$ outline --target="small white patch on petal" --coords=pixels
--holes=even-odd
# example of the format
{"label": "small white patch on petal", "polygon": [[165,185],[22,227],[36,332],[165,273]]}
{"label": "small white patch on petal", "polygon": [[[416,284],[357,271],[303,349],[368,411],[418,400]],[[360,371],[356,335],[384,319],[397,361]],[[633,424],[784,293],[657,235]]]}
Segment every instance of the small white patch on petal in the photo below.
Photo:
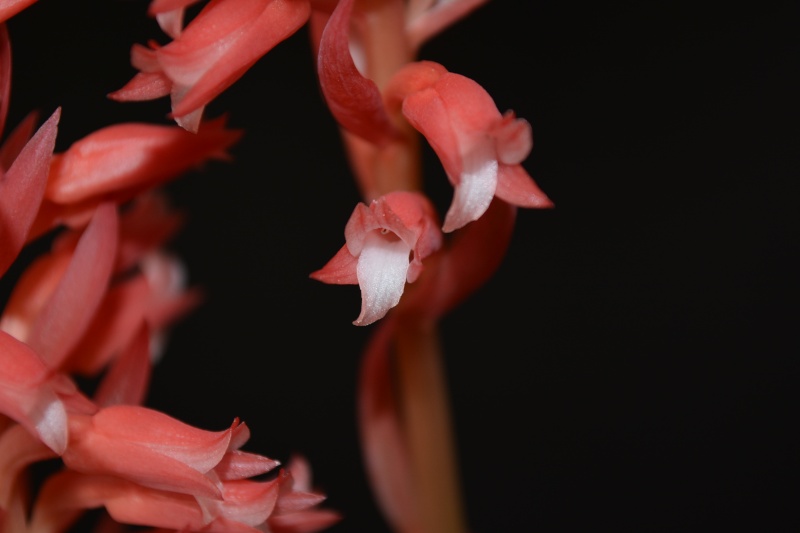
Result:
{"label": "small white patch on petal", "polygon": [[65,451],[67,444],[67,415],[63,403],[58,399],[54,393],[49,394],[45,394],[31,414],[36,430],[42,442],[55,452],[60,455]]}
{"label": "small white patch on petal", "polygon": [[398,304],[404,289],[409,263],[410,247],[399,239],[388,239],[377,231],[373,231],[366,235],[364,246],[358,259],[357,274],[362,297],[362,308],[359,317],[354,321],[354,325],[368,325],[382,318],[390,309]]}
{"label": "small white patch on petal", "polygon": [[488,208],[494,196],[497,184],[499,166],[497,161],[493,143],[484,142],[477,144],[473,150],[464,155],[462,160],[463,168],[459,183],[455,187],[453,201],[448,211],[442,228],[444,232],[451,232],[464,226],[468,223],[478,219]]}

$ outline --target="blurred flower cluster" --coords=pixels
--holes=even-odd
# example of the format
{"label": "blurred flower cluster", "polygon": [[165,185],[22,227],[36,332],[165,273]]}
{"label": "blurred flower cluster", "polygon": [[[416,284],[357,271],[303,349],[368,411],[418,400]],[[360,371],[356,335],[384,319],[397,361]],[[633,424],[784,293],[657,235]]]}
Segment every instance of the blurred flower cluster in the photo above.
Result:
{"label": "blurred flower cluster", "polygon": [[[243,450],[251,431],[239,418],[219,432],[196,428],[142,405],[169,326],[203,302],[201,289],[187,286],[183,263],[165,251],[165,245],[182,226],[182,215],[172,210],[161,186],[212,159],[224,160],[243,132],[229,128],[224,118],[206,118],[206,107],[269,51],[307,26],[321,94],[340,131],[342,141],[361,197],[344,229],[344,244],[311,278],[329,284],[358,285],[362,307],[353,324],[375,327],[361,365],[358,411],[365,464],[374,495],[392,529],[404,533],[462,533],[468,530],[458,487],[455,452],[437,332],[439,320],[488,280],[501,262],[513,230],[517,208],[551,208],[552,203],[521,165],[533,147],[531,125],[512,111],[501,112],[480,84],[433,61],[417,59],[423,43],[484,4],[484,0],[154,0],[144,9],[164,33],[164,41],[132,45],[130,60],[137,73],[108,97],[123,102],[169,98],[169,124],[113,123],[80,139],[63,152],[55,152],[60,108],[43,121],[33,112],[5,136],[0,150],[0,275],[5,273],[28,244],[48,238],[50,248],[25,267],[0,315],[0,533],[69,531],[87,509],[105,509],[96,530],[115,531],[130,525],[165,531],[312,533],[335,525],[342,517],[322,504],[325,496],[314,489],[309,464],[298,455],[286,464]],[[7,24],[35,0],[0,0],[0,133],[4,132],[11,86],[12,49]],[[434,150],[453,189],[451,206],[442,217],[426,194],[420,151],[423,140]],[[39,487],[31,487],[31,466],[47,460],[58,465]],[[80,389],[78,377],[95,380],[91,391]]]}

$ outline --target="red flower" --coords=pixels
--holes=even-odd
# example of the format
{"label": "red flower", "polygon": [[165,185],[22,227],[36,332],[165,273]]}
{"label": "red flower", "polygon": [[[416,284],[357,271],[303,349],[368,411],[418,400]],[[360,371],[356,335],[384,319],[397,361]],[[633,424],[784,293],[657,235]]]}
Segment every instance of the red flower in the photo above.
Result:
{"label": "red flower", "polygon": [[406,281],[413,283],[422,272],[424,259],[440,248],[442,241],[434,208],[421,193],[398,191],[386,195],[372,202],[368,208],[365,204],[357,205],[345,228],[346,243],[334,257],[321,269],[311,274],[312,278],[326,283],[341,284],[357,284],[361,287],[362,303],[361,313],[353,324],[368,325],[383,317],[390,309],[399,303]]}
{"label": "red flower", "polygon": [[[129,83],[108,96],[119,101],[148,100],[170,95],[172,104],[172,116],[178,124],[190,131],[196,131],[205,106],[242,76],[254,63],[278,44],[293,34],[306,23],[310,14],[310,0],[212,0],[202,10],[171,42],[163,47],[151,42],[149,48],[136,44],[131,51],[132,65],[140,71]],[[160,13],[167,8],[158,4],[155,8]],[[178,9],[189,2],[177,2]],[[174,21],[168,26],[175,32]]]}
{"label": "red flower", "polygon": [[515,117],[512,111],[502,116],[491,97],[478,83],[466,77],[449,72],[441,65],[427,60],[409,64],[395,74],[385,91],[385,98],[389,107],[400,106],[404,116],[428,141],[439,157],[450,181],[455,188],[453,201],[444,221],[443,231],[451,232],[482,216],[495,195],[511,204],[523,207],[546,208],[552,207],[552,202],[539,188],[520,164],[529,154],[533,144],[531,128],[527,121]]}

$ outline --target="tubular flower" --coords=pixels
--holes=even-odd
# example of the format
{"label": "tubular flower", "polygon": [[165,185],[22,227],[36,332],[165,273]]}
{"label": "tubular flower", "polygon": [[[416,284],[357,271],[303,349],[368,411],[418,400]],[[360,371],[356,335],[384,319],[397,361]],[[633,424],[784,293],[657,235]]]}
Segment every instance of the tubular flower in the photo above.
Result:
{"label": "tubular flower", "polygon": [[400,107],[403,115],[427,140],[439,157],[450,181],[455,189],[453,200],[445,218],[443,231],[451,232],[482,216],[495,196],[513,205],[522,207],[549,208],[553,205],[520,164],[529,155],[533,142],[530,124],[510,111],[503,115],[498,110],[493,100],[481,86],[469,78],[450,72],[437,63],[428,60],[409,64],[397,72],[387,86],[384,95],[389,108]]}
{"label": "tubular flower", "polygon": [[422,261],[440,248],[443,242],[434,208],[423,194],[414,192],[396,191],[375,200],[368,206],[362,203],[356,206],[345,228],[346,243],[332,259],[321,269],[311,274],[313,279],[332,284],[358,284],[361,290],[362,302],[361,312],[354,325],[368,325],[383,317],[393,307],[399,303],[406,281],[413,283],[423,271]]}
{"label": "tubular flower", "polygon": [[177,34],[175,19],[189,2],[182,1],[170,6],[168,2],[154,3],[152,9],[172,19],[163,22],[176,37],[164,47],[151,42],[149,47],[134,45],[131,54],[131,62],[140,72],[125,86],[109,95],[113,100],[124,101],[148,100],[170,95],[172,106],[172,116],[179,125],[192,132],[196,131],[205,106],[242,76],[255,62],[281,42],[293,34],[308,21],[311,9],[309,0],[212,0]]}
{"label": "tubular flower", "polygon": [[79,472],[118,476],[147,487],[213,498],[221,497],[218,476],[209,474],[221,461],[228,450],[234,430],[239,424],[238,420],[227,430],[216,432],[197,429],[159,412],[138,406],[112,405],[92,415],[73,414],[69,420],[69,444],[62,458],[68,467]]}
{"label": "tubular flower", "polygon": [[339,514],[317,506],[325,498],[317,493],[303,491],[296,486],[290,469],[284,469],[272,480],[261,482],[247,480],[235,481],[221,481],[220,498],[199,500],[189,495],[145,487],[114,476],[86,475],[71,471],[64,471],[50,478],[44,487],[33,513],[31,530],[46,532],[62,531],[74,522],[83,510],[104,506],[113,519],[121,523],[189,532],[200,531],[204,533],[258,533],[264,531],[279,533],[311,533],[329,527],[340,519]]}
{"label": "tubular flower", "polygon": [[66,151],[53,156],[43,202],[28,235],[29,241],[62,224],[72,227],[84,226],[100,202],[109,200],[121,204],[178,176],[199,166],[209,160],[229,158],[227,150],[241,138],[242,131],[226,128],[226,119],[222,118],[202,122],[196,135],[175,126],[166,126],[141,123],[124,123],[102,128],[73,143]]}

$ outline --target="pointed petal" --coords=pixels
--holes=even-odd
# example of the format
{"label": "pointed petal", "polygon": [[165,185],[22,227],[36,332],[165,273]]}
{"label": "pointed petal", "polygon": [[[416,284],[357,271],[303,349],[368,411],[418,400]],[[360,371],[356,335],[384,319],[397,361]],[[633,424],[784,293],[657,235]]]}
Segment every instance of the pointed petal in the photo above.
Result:
{"label": "pointed petal", "polygon": [[108,93],[107,97],[115,101],[121,102],[132,101],[144,101],[156,99],[170,94],[172,84],[166,76],[160,72],[139,72],[131,80],[118,90]]}
{"label": "pointed petal", "polygon": [[118,234],[118,221],[115,205],[103,204],[98,208],[80,240],[67,270],[44,308],[31,327],[28,343],[52,368],[58,368],[64,358],[78,342],[88,326],[107,289],[115,258]]}
{"label": "pointed petal", "polygon": [[0,276],[4,273],[15,258],[26,241],[29,229],[32,225],[41,204],[47,180],[50,162],[54,147],[60,113],[60,107],[50,117],[24,147],[4,177],[0,175],[0,243]]}
{"label": "pointed petal", "polygon": [[280,465],[280,462],[263,456],[251,453],[235,450],[225,454],[223,458],[214,470],[222,481],[245,479],[257,476],[268,472]]}
{"label": "pointed petal", "polygon": [[509,203],[520,207],[535,208],[551,208],[555,206],[549,198],[539,187],[521,165],[501,165],[499,175],[496,192],[495,193],[497,197]]}
{"label": "pointed petal", "polygon": [[330,261],[322,268],[310,274],[311,278],[324,283],[333,284],[358,284],[357,270],[358,259],[350,253],[347,245],[344,245]]}
{"label": "pointed petal", "polygon": [[8,170],[32,136],[39,119],[39,113],[35,111],[28,114],[6,138],[0,150],[0,168],[4,171]]}

